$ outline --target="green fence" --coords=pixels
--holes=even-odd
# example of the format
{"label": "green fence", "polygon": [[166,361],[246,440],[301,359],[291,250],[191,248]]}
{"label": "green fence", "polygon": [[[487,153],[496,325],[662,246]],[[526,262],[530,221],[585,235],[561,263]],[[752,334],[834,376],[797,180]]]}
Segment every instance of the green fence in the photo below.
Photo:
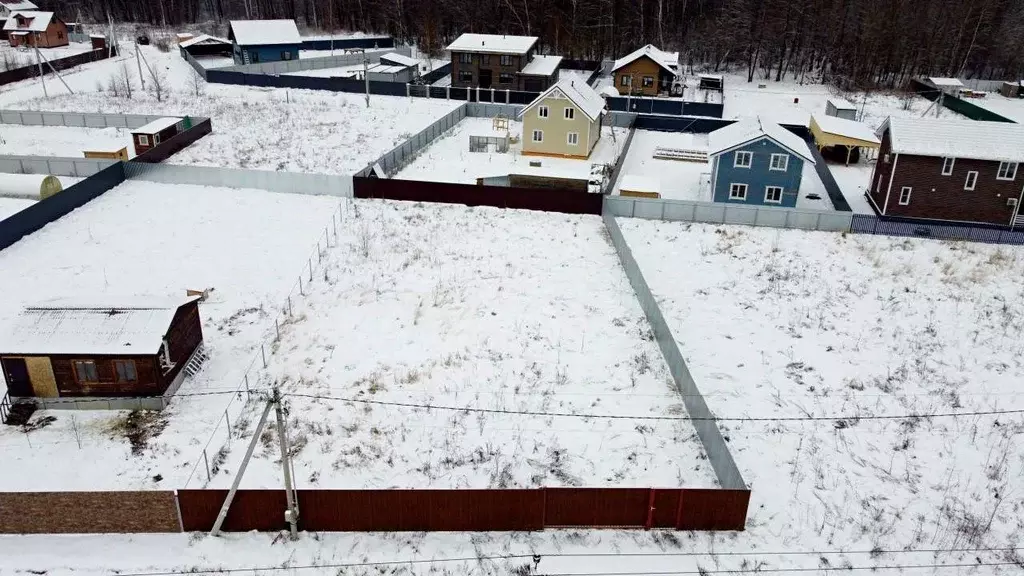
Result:
{"label": "green fence", "polygon": [[[943,106],[973,120],[1015,123],[1014,121],[950,94],[945,94],[942,100]],[[920,95],[932,101],[936,101],[942,92],[935,87],[916,80],[911,80],[911,89]]]}

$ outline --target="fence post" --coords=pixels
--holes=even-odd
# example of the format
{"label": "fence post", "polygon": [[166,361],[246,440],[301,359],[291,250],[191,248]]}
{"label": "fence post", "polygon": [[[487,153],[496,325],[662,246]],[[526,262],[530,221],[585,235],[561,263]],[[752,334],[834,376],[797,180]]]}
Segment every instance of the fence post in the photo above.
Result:
{"label": "fence post", "polygon": [[204,448],[203,453],[204,460],[208,481],[209,482],[212,480],[210,472],[210,468],[209,466],[207,452],[206,448]]}
{"label": "fence post", "polygon": [[265,347],[262,343],[261,346],[261,353],[263,365],[264,369],[267,369],[267,365],[265,353]]}
{"label": "fence post", "polygon": [[228,445],[230,448],[231,442],[231,425],[227,410],[226,408],[224,412],[225,419],[227,426],[227,431]]}
{"label": "fence post", "polygon": [[290,294],[287,298],[287,307],[288,315],[292,317],[292,306],[290,296]]}
{"label": "fence post", "polygon": [[815,231],[820,230],[820,224],[821,214],[820,211],[817,215],[815,226]]}
{"label": "fence post", "polygon": [[406,96],[411,98],[410,84],[406,83]]}
{"label": "fence post", "polygon": [[313,276],[313,271],[311,263],[311,257],[310,257],[307,262],[309,270],[309,281],[312,282]]}
{"label": "fence post", "polygon": [[506,89],[506,104],[510,104],[510,89]]}
{"label": "fence post", "polygon": [[248,372],[246,372],[244,376],[244,382],[246,390],[247,396],[250,392],[250,390],[248,380]]}
{"label": "fence post", "polygon": [[651,530],[653,523],[653,519],[655,496],[655,489],[651,488],[649,491],[648,506],[645,528],[647,530]]}
{"label": "fence post", "polygon": [[304,295],[304,292],[302,282],[302,277],[301,274],[298,278],[298,280],[300,291],[300,295]]}
{"label": "fence post", "polygon": [[279,322],[277,318],[275,318],[275,322],[276,340],[280,342],[280,333]]}
{"label": "fence post", "polygon": [[450,86],[447,86],[446,89],[446,99],[450,100]]}
{"label": "fence post", "polygon": [[784,228],[789,229],[790,227],[789,223],[791,211],[787,210],[785,214]]}

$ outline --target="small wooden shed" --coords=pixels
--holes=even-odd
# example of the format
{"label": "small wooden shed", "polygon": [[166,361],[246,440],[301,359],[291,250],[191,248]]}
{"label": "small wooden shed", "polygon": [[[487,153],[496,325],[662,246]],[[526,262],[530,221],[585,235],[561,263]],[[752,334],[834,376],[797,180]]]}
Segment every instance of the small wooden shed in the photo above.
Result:
{"label": "small wooden shed", "polygon": [[187,129],[186,120],[180,117],[163,117],[131,131],[136,155],[140,155],[157,146],[164,141]]}
{"label": "small wooden shed", "polygon": [[84,158],[101,159],[106,159],[128,161],[129,159],[127,147],[119,147],[121,148],[98,149],[88,150],[84,151]]}

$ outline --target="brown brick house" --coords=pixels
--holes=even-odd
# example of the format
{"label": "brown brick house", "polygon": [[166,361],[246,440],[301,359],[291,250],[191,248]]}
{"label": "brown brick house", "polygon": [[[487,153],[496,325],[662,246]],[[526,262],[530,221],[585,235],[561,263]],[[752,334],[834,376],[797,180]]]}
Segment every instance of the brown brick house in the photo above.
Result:
{"label": "brown brick house", "polygon": [[30,11],[15,11],[11,15],[4,24],[4,30],[7,34],[11,47],[32,46],[44,48],[65,46],[69,44],[67,25],[52,12]]}
{"label": "brown brick house", "polygon": [[878,215],[1001,225],[1024,224],[1024,218],[1020,218],[1022,197],[1024,193],[1024,172],[1017,171],[1019,163],[1024,161],[1024,126],[1011,123],[889,117],[877,131],[882,144],[867,195]]}
{"label": "brown brick house", "polygon": [[678,76],[679,64],[679,57],[678,53],[665,52],[649,44],[615,61],[612,68],[614,84],[620,94],[629,94],[651,96],[656,96],[662,93],[667,94],[671,92],[673,84]]}
{"label": "brown brick house", "polygon": [[462,35],[447,47],[452,59],[452,87],[476,87],[487,89],[542,92],[557,82],[562,58],[558,56],[535,55],[538,38],[530,36],[467,34]]}

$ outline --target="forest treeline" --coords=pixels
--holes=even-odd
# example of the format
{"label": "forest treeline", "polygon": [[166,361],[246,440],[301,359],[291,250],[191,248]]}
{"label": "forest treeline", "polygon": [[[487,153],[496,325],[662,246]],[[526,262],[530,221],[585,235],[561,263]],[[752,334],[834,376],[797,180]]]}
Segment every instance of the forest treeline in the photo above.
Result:
{"label": "forest treeline", "polygon": [[386,33],[437,54],[461,32],[506,33],[540,36],[541,50],[583,60],[620,56],[649,42],[682,53],[683,65],[703,68],[742,67],[750,80],[791,78],[823,80],[853,88],[902,85],[910,76],[933,75],[1009,79],[1024,78],[1024,0],[53,0],[38,3],[86,21],[138,22],[160,25],[207,22],[223,33],[230,18],[291,18],[308,27],[323,30],[357,30]]}

